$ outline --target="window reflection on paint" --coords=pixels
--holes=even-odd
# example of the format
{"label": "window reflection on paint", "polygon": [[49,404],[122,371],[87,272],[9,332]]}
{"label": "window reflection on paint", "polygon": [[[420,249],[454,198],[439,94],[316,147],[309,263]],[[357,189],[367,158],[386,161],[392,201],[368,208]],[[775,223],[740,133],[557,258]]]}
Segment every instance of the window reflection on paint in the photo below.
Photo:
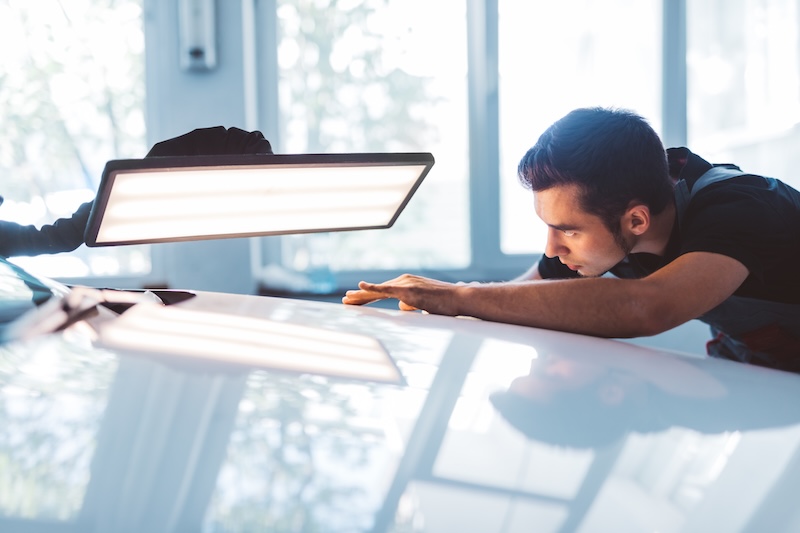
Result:
{"label": "window reflection on paint", "polygon": [[43,338],[24,347],[11,343],[0,346],[0,428],[0,485],[0,515],[17,518],[64,521],[75,518],[81,507],[89,478],[89,469],[96,443],[96,437],[107,401],[110,386],[116,367],[116,359],[106,353],[91,349],[80,342],[73,343],[61,338]]}

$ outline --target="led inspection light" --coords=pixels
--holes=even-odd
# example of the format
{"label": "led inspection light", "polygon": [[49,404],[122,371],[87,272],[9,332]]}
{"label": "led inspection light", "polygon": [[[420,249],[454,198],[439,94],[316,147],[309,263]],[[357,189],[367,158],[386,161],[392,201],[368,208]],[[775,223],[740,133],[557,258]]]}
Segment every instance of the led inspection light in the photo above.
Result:
{"label": "led inspection light", "polygon": [[392,226],[435,162],[431,153],[358,153],[354,154],[246,155],[160,157],[131,160],[115,160],[107,162],[84,236],[89,247],[287,234],[387,228]]}

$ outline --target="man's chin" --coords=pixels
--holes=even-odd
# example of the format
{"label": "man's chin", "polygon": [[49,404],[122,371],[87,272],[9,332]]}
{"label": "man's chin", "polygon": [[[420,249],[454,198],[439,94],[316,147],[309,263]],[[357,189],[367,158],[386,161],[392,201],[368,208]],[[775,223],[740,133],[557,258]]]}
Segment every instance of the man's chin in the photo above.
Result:
{"label": "man's chin", "polygon": [[585,266],[580,268],[575,271],[582,277],[598,277],[602,276],[605,272],[598,272],[591,269],[587,269]]}

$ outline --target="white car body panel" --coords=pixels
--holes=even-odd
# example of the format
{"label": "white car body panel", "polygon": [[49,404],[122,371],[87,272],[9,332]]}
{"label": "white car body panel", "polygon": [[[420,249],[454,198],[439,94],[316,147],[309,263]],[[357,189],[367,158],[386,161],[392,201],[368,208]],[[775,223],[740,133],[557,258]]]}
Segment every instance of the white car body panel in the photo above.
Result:
{"label": "white car body panel", "polygon": [[[27,504],[0,488],[0,531],[271,531],[582,532],[800,531],[800,451],[800,376],[741,364],[651,349],[623,342],[476,320],[282,298],[200,293],[173,306],[137,305],[117,318],[102,316],[50,335],[0,345],[0,391],[6,436],[0,443],[0,487],[39,495]],[[326,372],[293,372],[277,346],[257,336],[249,343],[252,352],[271,351],[261,363],[230,361],[235,345],[242,345],[242,332],[227,324],[253,323],[314,336],[320,331],[378,341],[400,380],[351,378]],[[119,333],[148,313],[167,325],[176,316],[203,316],[222,326],[164,334],[148,346],[148,330],[137,330],[138,349],[121,344]],[[522,403],[530,435],[502,415],[493,399],[524,382],[533,367],[532,397]],[[191,356],[198,340],[219,352],[218,360]],[[555,389],[573,391],[570,399],[554,395]],[[347,355],[332,353],[325,364]]]}

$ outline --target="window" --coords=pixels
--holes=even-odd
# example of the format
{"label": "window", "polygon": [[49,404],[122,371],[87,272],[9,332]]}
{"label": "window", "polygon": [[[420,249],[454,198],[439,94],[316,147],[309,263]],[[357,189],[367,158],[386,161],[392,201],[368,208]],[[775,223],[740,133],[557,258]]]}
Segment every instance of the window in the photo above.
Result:
{"label": "window", "polygon": [[574,108],[594,106],[609,106],[630,109],[645,117],[657,131],[660,127],[661,85],[660,43],[661,1],[618,0],[611,2],[595,2],[591,1],[530,3],[501,0],[499,4],[499,76],[500,137],[501,249],[505,254],[541,252],[545,247],[546,231],[544,224],[534,215],[532,195],[519,184],[516,173],[518,162],[548,126]]}
{"label": "window", "polygon": [[729,3],[718,0],[687,2],[688,135],[690,148],[704,158],[715,163],[735,163],[744,170],[776,177],[796,187],[800,186],[800,153],[797,149],[800,138],[800,46],[798,26],[800,15],[797,2],[790,0],[765,0]]}
{"label": "window", "polygon": [[[661,90],[661,2],[618,0],[612,6],[585,1],[568,5],[499,1],[498,11],[472,16],[478,25],[485,24],[486,35],[466,34],[466,4],[455,0],[419,6],[414,3],[387,0],[383,2],[339,3],[322,10],[318,2],[278,2],[280,86],[281,152],[417,150],[432,151],[438,163],[393,229],[387,230],[284,238],[281,245],[282,268],[310,276],[312,285],[320,281],[314,277],[319,270],[434,270],[433,276],[490,277],[480,268],[496,270],[509,261],[509,254],[541,253],[546,233],[533,212],[531,196],[517,183],[516,163],[549,124],[575,107],[597,105],[630,108],[647,117],[656,129],[660,128]],[[486,149],[488,161],[500,161],[498,170],[476,171],[470,160],[478,156],[468,150],[470,113],[479,114],[466,99],[470,90],[474,101],[499,99],[499,114],[487,105],[486,131],[472,132],[473,140]],[[500,208],[473,186],[471,201],[481,204],[469,207],[469,180],[500,184]],[[498,58],[466,57],[468,40],[486,39],[487,48],[476,53],[493,54],[491,36],[497,33]],[[486,67],[486,78],[467,78],[467,71]],[[499,239],[499,248],[476,241]],[[499,90],[494,95],[491,80],[499,76]],[[266,266],[276,280],[275,264]],[[490,125],[499,122],[499,136]],[[334,287],[330,280],[321,290]]]}
{"label": "window", "polygon": [[437,162],[395,225],[391,229],[288,237],[282,240],[282,267],[303,274],[328,266],[331,270],[450,269],[467,267],[470,259],[468,204],[466,21],[465,1],[381,0],[357,2],[278,1],[279,48],[280,153],[353,152],[432,152]]}
{"label": "window", "polygon": [[[0,3],[0,43],[3,49],[3,70],[0,76],[0,121],[3,125],[0,144],[0,171],[3,175],[1,194],[5,199],[0,215],[5,220],[40,226],[72,214],[80,204],[93,198],[106,160],[143,156],[145,151],[142,0],[91,0],[69,1],[43,0],[38,2],[8,1]],[[14,260],[44,275],[79,277],[147,273],[151,267],[148,249],[138,247],[92,250],[82,247],[74,253],[30,258],[22,257]]]}

